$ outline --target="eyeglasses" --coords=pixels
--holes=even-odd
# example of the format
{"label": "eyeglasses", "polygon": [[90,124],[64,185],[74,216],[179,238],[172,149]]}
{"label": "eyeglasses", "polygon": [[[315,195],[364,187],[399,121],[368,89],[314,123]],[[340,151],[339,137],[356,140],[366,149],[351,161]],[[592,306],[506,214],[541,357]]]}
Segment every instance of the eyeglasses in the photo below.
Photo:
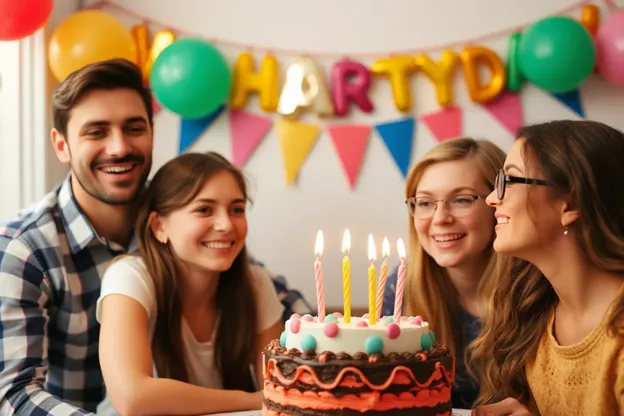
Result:
{"label": "eyeglasses", "polygon": [[510,183],[528,184],[537,185],[548,186],[551,184],[549,182],[541,179],[535,179],[522,177],[508,176],[505,173],[503,169],[500,169],[497,174],[495,181],[495,188],[497,192],[497,197],[499,200],[503,200],[505,193],[507,184]]}
{"label": "eyeglasses", "polygon": [[455,194],[439,200],[435,200],[429,197],[414,197],[408,198],[405,202],[408,208],[409,213],[414,217],[420,219],[427,219],[432,217],[438,206],[438,202],[443,202],[447,213],[454,217],[463,217],[468,215],[473,211],[475,203],[479,199],[484,200],[486,196],[469,194]]}

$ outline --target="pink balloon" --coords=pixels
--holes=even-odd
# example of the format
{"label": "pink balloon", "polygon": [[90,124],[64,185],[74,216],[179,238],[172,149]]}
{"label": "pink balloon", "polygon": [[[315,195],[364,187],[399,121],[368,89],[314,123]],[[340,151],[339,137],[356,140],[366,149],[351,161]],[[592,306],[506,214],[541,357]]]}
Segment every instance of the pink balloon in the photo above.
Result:
{"label": "pink balloon", "polygon": [[344,60],[334,64],[332,71],[332,81],[331,85],[333,101],[336,115],[343,116],[348,113],[350,100],[355,102],[363,112],[369,113],[373,111],[373,105],[367,94],[370,83],[370,73],[367,67],[360,63],[348,60]]}
{"label": "pink balloon", "polygon": [[597,57],[597,66],[598,70],[605,79],[611,83],[620,86],[624,86],[624,11],[620,11],[612,16],[600,25],[596,35]]}

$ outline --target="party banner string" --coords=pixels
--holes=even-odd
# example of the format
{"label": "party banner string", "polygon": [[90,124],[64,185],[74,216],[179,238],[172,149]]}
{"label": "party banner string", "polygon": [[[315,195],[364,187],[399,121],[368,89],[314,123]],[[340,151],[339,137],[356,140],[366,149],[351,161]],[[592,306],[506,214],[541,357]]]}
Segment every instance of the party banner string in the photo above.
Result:
{"label": "party banner string", "polygon": [[[215,37],[206,37],[205,35],[181,30],[163,22],[139,14],[127,8],[109,0],[102,0],[87,8],[101,9],[107,8],[146,23],[157,25],[180,34],[205,39],[215,44],[251,51],[256,51],[268,53],[276,53],[286,55],[303,55],[321,57],[343,57],[347,56],[360,57],[372,57],[394,55],[425,53],[454,48],[468,44],[474,44],[522,30],[533,24],[535,20],[524,24],[487,33],[471,39],[446,43],[423,48],[401,49],[361,53],[339,52],[327,52],[308,50],[297,50],[281,48],[276,48],[233,41]],[[582,0],[548,15],[564,15],[591,3],[591,0]],[[612,12],[621,8],[615,4],[615,0],[604,0],[608,10]]]}

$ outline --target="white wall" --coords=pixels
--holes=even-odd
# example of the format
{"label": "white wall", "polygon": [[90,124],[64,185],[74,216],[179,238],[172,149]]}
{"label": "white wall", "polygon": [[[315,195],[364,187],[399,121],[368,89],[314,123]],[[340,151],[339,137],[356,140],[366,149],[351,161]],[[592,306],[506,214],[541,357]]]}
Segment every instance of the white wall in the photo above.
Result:
{"label": "white wall", "polygon": [[[484,34],[532,22],[578,2],[570,0],[471,0],[449,0],[434,2],[399,0],[384,3],[374,0],[318,0],[307,2],[284,0],[215,0],[208,2],[193,0],[114,0],[139,14],[208,38],[216,37],[238,42],[277,48],[334,52],[344,51],[361,52],[422,48],[479,37]],[[383,144],[373,132],[356,192],[350,192],[339,162],[326,133],[322,135],[303,168],[297,185],[289,189],[285,185],[278,141],[273,130],[252,157],[245,169],[252,180],[255,205],[249,215],[250,227],[249,246],[254,255],[275,271],[286,275],[292,285],[302,290],[310,301],[315,301],[313,266],[314,241],[318,228],[325,232],[325,297],[327,305],[342,305],[340,244],[343,229],[350,228],[352,236],[352,302],[354,306],[365,306],[367,301],[366,270],[366,236],[372,232],[380,246],[382,237],[387,235],[393,243],[400,236],[407,240],[407,213],[403,202],[404,182]],[[593,77],[581,88],[587,117],[624,129],[624,93]],[[470,102],[462,77],[458,74],[455,89],[456,103],[464,108],[464,134],[491,139],[507,151],[514,138],[486,112]],[[546,94],[529,85],[522,92],[526,121],[530,123],[559,118],[576,118],[575,114]],[[163,110],[156,118],[155,170],[176,154],[179,130],[179,117]],[[388,81],[375,81],[371,96],[377,111],[369,116],[356,111],[349,119],[337,119],[338,123],[359,122],[372,124],[402,117],[393,107]],[[225,115],[207,131],[191,149],[196,151],[215,150],[230,156],[228,119]],[[433,88],[424,77],[416,77],[412,82],[415,115],[437,110]],[[419,123],[416,133],[413,158],[417,158],[436,143],[426,127]],[[493,49],[505,59],[508,34],[480,43]],[[222,46],[221,50],[231,62],[243,49]],[[282,71],[294,57],[277,54]],[[262,113],[254,97],[246,110]],[[316,60],[327,70],[336,58]],[[139,21],[117,14],[129,26]],[[57,164],[50,168],[50,175],[57,175]],[[364,64],[373,61],[353,56]],[[579,8],[571,16],[580,17]],[[438,50],[430,56],[438,57]]]}

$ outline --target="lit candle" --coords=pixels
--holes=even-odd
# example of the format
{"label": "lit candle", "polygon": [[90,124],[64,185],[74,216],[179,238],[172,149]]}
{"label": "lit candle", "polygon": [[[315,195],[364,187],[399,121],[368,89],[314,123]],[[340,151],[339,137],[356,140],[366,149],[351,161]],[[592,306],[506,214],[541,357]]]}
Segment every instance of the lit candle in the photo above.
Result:
{"label": "lit candle", "polygon": [[398,273],[396,289],[395,298],[394,312],[394,316],[395,320],[399,320],[402,313],[403,293],[406,272],[405,261],[406,252],[405,251],[405,247],[402,239],[400,237],[397,242],[397,251],[400,258],[401,262],[398,269]]}
{"label": "lit candle", "polygon": [[381,266],[379,284],[377,290],[376,311],[376,315],[377,319],[380,319],[383,305],[383,301],[387,277],[388,267],[387,259],[390,253],[390,245],[388,239],[384,237],[382,244],[382,250],[383,262]]}
{"label": "lit candle", "polygon": [[370,264],[368,269],[369,291],[369,324],[373,326],[376,322],[376,270],[374,264],[375,259],[376,261],[376,251],[373,236],[369,234],[368,243],[368,257]]}
{"label": "lit candle", "polygon": [[318,317],[321,322],[325,319],[325,308],[323,290],[323,276],[321,263],[320,258],[323,252],[323,233],[319,229],[316,240],[315,249],[316,260],[314,264],[315,274],[316,287],[317,303],[318,313]]}
{"label": "lit candle", "polygon": [[351,313],[351,303],[350,278],[351,280],[350,261],[348,255],[350,248],[350,234],[348,229],[346,229],[343,236],[342,247],[342,251],[344,255],[342,263],[343,292],[343,297],[344,311],[343,309],[344,321],[346,323],[350,323]]}

